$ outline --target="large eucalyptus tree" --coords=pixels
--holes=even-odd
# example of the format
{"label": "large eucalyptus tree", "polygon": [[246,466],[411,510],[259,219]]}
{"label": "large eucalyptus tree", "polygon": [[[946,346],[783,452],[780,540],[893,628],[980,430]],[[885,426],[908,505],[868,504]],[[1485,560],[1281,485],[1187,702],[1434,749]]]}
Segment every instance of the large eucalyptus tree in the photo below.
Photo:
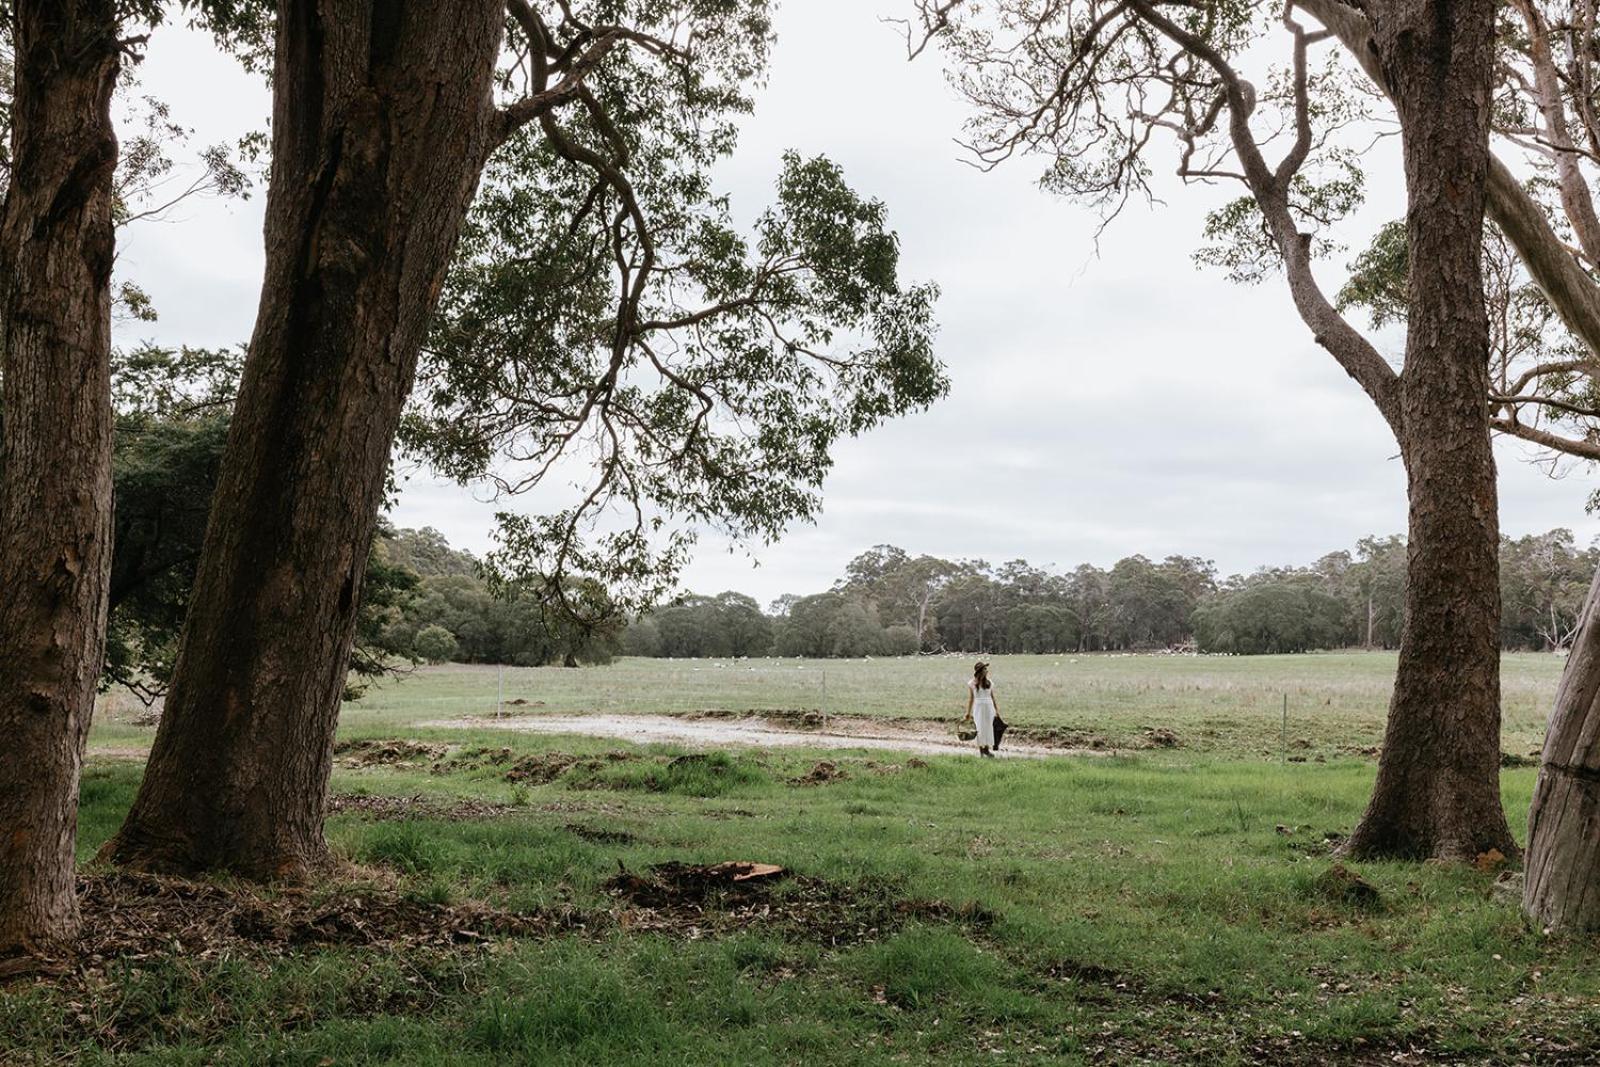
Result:
{"label": "large eucalyptus tree", "polygon": [[0,733],[7,741],[0,772],[0,959],[47,949],[73,935],[77,921],[74,869],[78,780],[100,669],[111,553],[111,413],[109,376],[114,174],[118,156],[110,106],[123,56],[123,7],[114,0],[16,0],[3,10],[14,52],[5,199],[0,215],[0,387],[5,415],[0,438]]}
{"label": "large eucalyptus tree", "polygon": [[[1493,118],[1498,147],[1490,160],[1487,213],[1538,290],[1535,299],[1513,286],[1513,299],[1499,304],[1506,321],[1515,322],[1528,356],[1519,372],[1502,381],[1488,400],[1494,429],[1557,453],[1592,461],[1600,460],[1600,283],[1600,227],[1592,190],[1600,159],[1600,37],[1596,36],[1597,11],[1593,0],[1517,0],[1501,7]],[[1529,817],[1524,909],[1533,920],[1548,928],[1589,931],[1600,927],[1600,784],[1600,575],[1596,575],[1557,695]],[[1373,60],[1373,24],[1360,9],[1337,0],[1297,0],[1337,37],[1381,91],[1392,92],[1383,68]],[[1558,316],[1567,334],[1547,336],[1546,308]],[[1519,182],[1518,170],[1537,179]]]}
{"label": "large eucalyptus tree", "polygon": [[139,796],[106,853],[123,862],[167,870],[228,869],[254,878],[303,877],[326,859],[321,817],[362,579],[394,444],[425,348],[427,384],[405,434],[410,447],[462,478],[498,473],[506,490],[543,483],[551,470],[586,483],[575,504],[543,519],[508,519],[496,567],[504,579],[548,596],[576,616],[656,592],[686,549],[674,524],[721,521],[736,533],[761,536],[813,510],[832,441],[930,401],[944,386],[930,347],[932,289],[899,285],[896,243],[878,204],[856,197],[826,161],[787,161],[776,206],[758,220],[754,243],[741,239],[706,173],[729,150],[771,37],[766,0],[460,0],[281,0],[277,8],[266,279],[165,710]]}
{"label": "large eucalyptus tree", "polygon": [[[1470,857],[1489,848],[1516,853],[1499,797],[1499,684],[1496,480],[1489,434],[1489,336],[1482,287],[1481,251],[1493,75],[1494,5],[1488,0],[1381,0],[1338,9],[1359,13],[1367,32],[1364,60],[1380,72],[1398,113],[1407,186],[1408,328],[1403,368],[1397,372],[1325,294],[1312,268],[1327,227],[1358,201],[1360,166],[1339,135],[1354,114],[1339,71],[1317,68],[1312,57],[1333,35],[1305,18],[1305,4],[1246,0],[1199,4],[1179,0],[999,0],[981,10],[960,0],[921,0],[921,39],[938,38],[951,58],[956,82],[977,109],[971,136],[979,159],[990,165],[1030,151],[1051,157],[1045,186],[1115,208],[1148,186],[1155,143],[1163,135],[1175,143],[1178,173],[1186,182],[1239,183],[1247,195],[1213,218],[1213,235],[1223,240],[1203,255],[1237,273],[1259,277],[1265,265],[1282,269],[1295,307],[1318,342],[1368,395],[1399,443],[1409,487],[1409,579],[1399,667],[1375,793],[1348,846],[1356,855]],[[1258,86],[1242,72],[1247,61],[1277,47],[1282,61]]]}

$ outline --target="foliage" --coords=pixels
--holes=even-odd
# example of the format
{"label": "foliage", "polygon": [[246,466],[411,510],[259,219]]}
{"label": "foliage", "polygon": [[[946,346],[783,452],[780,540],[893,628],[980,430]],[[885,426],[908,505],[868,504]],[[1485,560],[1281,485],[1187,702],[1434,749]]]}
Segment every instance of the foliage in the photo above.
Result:
{"label": "foliage", "polygon": [[1225,592],[1204,602],[1195,612],[1194,627],[1197,644],[1204,651],[1244,654],[1293,653],[1337,647],[1345,636],[1345,607],[1335,596],[1305,584],[1268,580]]}
{"label": "foliage", "polygon": [[[765,616],[753,600],[735,593],[681,599],[676,605],[644,614],[629,625],[622,646],[629,655],[671,657],[781,656],[818,658],[902,655],[932,651],[1021,654],[1180,648],[1194,644],[1200,651],[1236,654],[1288,653],[1351,647],[1397,648],[1401,637],[1407,563],[1404,537],[1364,537],[1353,550],[1328,553],[1308,567],[1273,567],[1219,581],[1211,562],[1175,554],[1157,563],[1139,554],[1122,559],[1107,570],[1085,563],[1066,573],[1049,572],[1017,559],[996,568],[984,561],[946,561],[881,544],[853,559],[831,591],[782,597]],[[1591,577],[1600,563],[1600,546],[1578,551],[1571,530],[1502,540],[1503,645],[1508,649],[1558,649],[1571,642]]]}
{"label": "foliage", "polygon": [[412,646],[417,656],[429,663],[442,663],[455,658],[458,652],[458,644],[451,632],[438,624],[430,624],[417,632],[412,642]]}
{"label": "foliage", "polygon": [[[1549,300],[1532,279],[1501,230],[1486,223],[1483,250],[1484,289],[1490,325],[1491,408],[1499,431],[1521,436],[1524,429],[1561,432],[1571,441],[1593,441],[1600,433],[1600,392],[1590,351],[1567,331]],[[1362,308],[1375,326],[1407,322],[1409,258],[1404,222],[1394,221],[1382,227],[1350,267],[1349,278],[1338,296],[1339,309]],[[1536,194],[1540,187],[1536,181],[1529,189]]]}
{"label": "foliage", "polygon": [[791,607],[776,639],[775,650],[778,655],[814,658],[870,656],[884,654],[886,639],[875,609],[857,598],[834,591],[798,599]]}
{"label": "foliage", "polygon": [[446,576],[478,576],[480,567],[477,560],[469,553],[453,548],[443,534],[432,526],[419,529],[402,529],[388,532],[383,540],[385,556],[393,564],[410,570],[422,578]]}
{"label": "foliage", "polygon": [[[501,596],[473,570],[464,573],[457,569],[421,576],[403,606],[388,619],[382,629],[378,644],[394,652],[430,660],[531,666],[553,664],[605,663],[618,651],[621,622],[613,613],[597,611],[597,615],[608,620],[604,625],[585,627],[564,613],[553,612],[535,596]],[[423,637],[430,630],[442,631],[453,643],[448,651],[441,651],[436,637]],[[392,558],[390,543],[386,538],[375,555]],[[398,531],[399,541],[416,540],[416,531]]]}
{"label": "foliage", "polygon": [[1538,650],[1559,650],[1568,648],[1574,640],[1590,585],[1600,565],[1600,548],[1577,549],[1571,530],[1559,529],[1542,534],[1503,540],[1501,554],[1502,646]]}
{"label": "foliage", "polygon": [[502,88],[513,99],[546,86],[552,54],[566,55],[602,37],[595,26],[623,26],[622,41],[584,77],[573,106],[547,111],[511,135],[490,160],[442,295],[402,438],[406,448],[457,480],[487,480],[508,497],[570,475],[581,482],[576,502],[547,515],[502,514],[498,548],[485,562],[492,576],[571,614],[583,615],[567,580],[577,574],[603,583],[608,601],[635,611],[665,596],[698,527],[716,527],[739,539],[771,539],[792,522],[813,517],[834,442],[936,400],[947,386],[932,349],[934,287],[900,283],[897,243],[881,203],[858,195],[827,159],[784,156],[773,205],[743,234],[710,177],[735,146],[738,125],[765,67],[771,34],[767,0],[563,3],[553,24],[534,5],[511,4],[513,33]]}
{"label": "foliage", "polygon": [[[242,356],[238,350],[170,349],[147,344],[115,355],[112,381],[117,414],[114,450],[115,529],[105,683],[124,685],[150,701],[163,693],[170,674],[205,531],[209,502],[220,468]],[[382,522],[363,580],[351,666],[354,679],[369,679],[401,667],[414,657],[509,663],[604,662],[614,652],[620,620],[586,625],[548,613],[535,598],[498,598],[481,576],[476,559],[451,547],[437,530],[397,530]],[[448,649],[436,636],[416,645],[421,630],[440,626],[453,643]],[[362,691],[354,686],[345,694],[352,699]]]}
{"label": "foliage", "polygon": [[651,613],[648,622],[654,633],[655,648],[647,654],[674,657],[741,657],[766,655],[772,650],[774,626],[753,599],[738,593],[727,592],[714,597],[686,597],[677,603]]}

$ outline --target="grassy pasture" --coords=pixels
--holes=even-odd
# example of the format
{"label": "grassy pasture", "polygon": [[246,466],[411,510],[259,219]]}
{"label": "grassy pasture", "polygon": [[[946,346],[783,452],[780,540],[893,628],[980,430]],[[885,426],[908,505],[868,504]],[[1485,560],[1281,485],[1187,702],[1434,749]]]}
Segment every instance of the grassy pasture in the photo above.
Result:
{"label": "grassy pasture", "polygon": [[[73,985],[21,984],[0,989],[0,1063],[177,1064],[609,1064],[1146,1063],[1245,1064],[1590,1063],[1600,1039],[1600,945],[1528,930],[1487,871],[1402,863],[1354,865],[1377,899],[1352,899],[1327,884],[1330,839],[1351,829],[1371,785],[1373,762],[1342,751],[1377,739],[1392,657],[1352,655],[1252,660],[1099,657],[1002,659],[994,669],[1011,717],[1132,739],[1147,725],[1174,729],[1183,748],[1037,761],[744,749],[685,760],[682,748],[491,731],[425,732],[415,723],[493,710],[497,672],[447,667],[382,687],[346,710],[347,738],[421,737],[455,746],[371,767],[340,762],[329,836],[351,871],[311,897],[393,896],[418,906],[583,916],[582,928],[459,946],[398,950],[380,943],[172,950],[108,964],[95,996]],[[628,660],[604,671],[507,671],[505,695],[556,710],[652,711],[816,707],[808,672],[826,670],[829,711],[890,716],[949,715],[966,665],[945,659],[793,665],[732,683],[735,668]],[[712,897],[670,918],[615,894],[610,879],[666,861],[779,863],[795,874],[750,909]],[[86,861],[121,818],[138,780],[137,761],[96,759],[85,778],[81,855]],[[1507,659],[1508,748],[1531,746],[1560,667],[1552,656]],[[1274,760],[1283,690],[1290,692],[1291,738],[1307,738],[1327,762]],[[1521,828],[1534,772],[1513,768],[1502,779],[1512,826]],[[150,730],[105,722],[95,743],[131,747]],[[796,785],[823,758],[843,775]]]}
{"label": "grassy pasture", "polygon": [[[1288,700],[1288,736],[1331,754],[1379,744],[1396,662],[1394,654],[1357,652],[1265,657],[1203,657],[1140,655],[1030,656],[996,657],[992,670],[1003,712],[1013,724],[1060,727],[1125,745],[1151,726],[1172,729],[1189,749],[1254,757],[1278,753],[1285,696]],[[965,656],[896,659],[813,661],[769,659],[740,661],[624,659],[609,667],[573,671],[556,668],[506,669],[504,699],[530,702],[511,711],[658,713],[716,710],[820,709],[836,715],[939,719],[959,716],[971,667]],[[424,721],[494,712],[501,684],[495,668],[447,666],[423,669],[405,680],[384,682],[344,710],[344,729],[352,736],[386,736]],[[1507,654],[1503,660],[1504,747],[1522,755],[1539,746],[1564,659],[1548,654]]]}

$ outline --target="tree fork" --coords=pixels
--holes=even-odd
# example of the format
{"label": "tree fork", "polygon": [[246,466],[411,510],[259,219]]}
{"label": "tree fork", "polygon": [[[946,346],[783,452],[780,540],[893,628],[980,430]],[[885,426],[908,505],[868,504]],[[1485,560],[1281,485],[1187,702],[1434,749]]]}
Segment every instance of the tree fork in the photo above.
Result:
{"label": "tree fork", "polygon": [[0,700],[0,731],[7,753],[0,765],[0,958],[52,951],[76,934],[75,845],[81,763],[101,666],[111,558],[110,277],[114,251],[113,180],[118,151],[109,108],[121,61],[115,0],[19,0],[14,5],[13,169],[0,222],[0,369],[4,416],[0,437]]}

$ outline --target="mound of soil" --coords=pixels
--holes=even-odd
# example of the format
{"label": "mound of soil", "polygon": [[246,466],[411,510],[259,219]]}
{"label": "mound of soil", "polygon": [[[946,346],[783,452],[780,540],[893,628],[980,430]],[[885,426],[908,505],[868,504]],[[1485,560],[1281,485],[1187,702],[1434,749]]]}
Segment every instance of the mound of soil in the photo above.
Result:
{"label": "mound of soil", "polygon": [[1110,741],[1104,737],[1060,726],[1042,726],[1010,725],[1006,734],[1016,742],[1055,748],[1087,749],[1100,750],[1114,747]]}
{"label": "mound of soil", "polygon": [[1313,881],[1311,889],[1316,895],[1331,902],[1368,910],[1379,908],[1382,902],[1380,891],[1358,873],[1336,862]]}
{"label": "mound of soil", "polygon": [[696,865],[673,861],[652,866],[643,877],[621,869],[604,887],[633,907],[619,917],[624,929],[668,932],[693,938],[760,926],[791,936],[835,946],[880,939],[912,921],[942,922],[987,929],[997,917],[973,901],[958,907],[941,902],[900,898],[893,885],[874,880],[855,886],[788,872],[775,866],[743,862]]}
{"label": "mound of soil", "polygon": [[805,774],[789,780],[789,784],[799,786],[819,785],[831,782],[847,779],[849,775],[832,761],[823,760],[817,762],[813,768]]}
{"label": "mound of soil", "polygon": [[1146,745],[1151,748],[1170,749],[1179,747],[1181,743],[1179,738],[1172,730],[1164,728],[1150,728],[1145,730],[1143,737]]}
{"label": "mound of soil", "polygon": [[515,753],[510,747],[490,748],[478,747],[460,751],[450,759],[436,763],[431,769],[434,774],[445,774],[460,771],[477,770],[490,767],[498,767],[510,764],[515,761]]}
{"label": "mound of soil", "polygon": [[442,744],[426,743],[402,739],[364,739],[340,741],[335,746],[334,753],[340,765],[357,768],[437,761],[447,753],[449,746]]}
{"label": "mound of soil", "polygon": [[507,769],[504,775],[505,780],[509,782],[521,782],[529,784],[545,784],[559,777],[580,760],[570,753],[549,752],[524,757]]}
{"label": "mound of soil", "polygon": [[329,798],[326,814],[355,814],[374,821],[384,821],[428,818],[458,820],[495,818],[515,813],[520,810],[514,806],[473,799],[445,800],[420,794],[409,796],[336,793]]}

